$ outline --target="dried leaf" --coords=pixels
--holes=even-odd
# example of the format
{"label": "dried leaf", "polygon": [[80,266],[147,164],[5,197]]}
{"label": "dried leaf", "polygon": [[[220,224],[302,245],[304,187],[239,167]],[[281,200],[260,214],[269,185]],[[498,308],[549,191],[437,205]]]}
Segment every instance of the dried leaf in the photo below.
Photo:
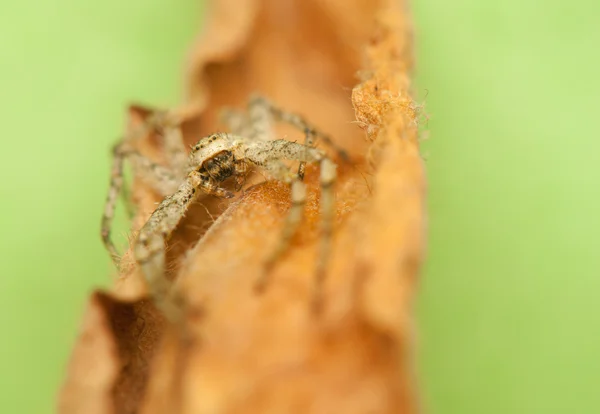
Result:
{"label": "dried leaf", "polygon": [[[222,105],[242,107],[251,92],[259,91],[288,110],[299,112],[351,153],[353,163],[340,163],[336,188],[337,214],[322,313],[316,316],[310,310],[314,263],[319,243],[318,170],[307,168],[309,195],[304,225],[289,251],[273,271],[271,285],[263,295],[255,295],[252,288],[267,254],[277,241],[289,203],[289,190],[282,184],[270,181],[251,187],[230,204],[207,198],[187,215],[169,245],[169,269],[186,302],[186,318],[182,330],[165,324],[145,295],[145,286],[132,261],[111,294],[94,294],[85,317],[81,335],[75,347],[59,402],[60,413],[284,413],[409,413],[418,410],[413,375],[412,299],[424,244],[424,174],[417,141],[417,110],[409,94],[412,47],[410,22],[402,3],[396,1],[344,0],[223,0],[213,2],[207,27],[192,51],[187,79],[188,102],[180,112],[185,119],[184,136],[189,145],[220,127],[215,116]],[[140,212],[132,227],[138,229],[154,208],[158,197],[138,182],[134,194]],[[153,137],[147,137],[141,149],[153,158],[160,159]],[[132,110],[132,127],[146,115],[140,108]],[[280,135],[301,139],[293,129],[280,128]]]}

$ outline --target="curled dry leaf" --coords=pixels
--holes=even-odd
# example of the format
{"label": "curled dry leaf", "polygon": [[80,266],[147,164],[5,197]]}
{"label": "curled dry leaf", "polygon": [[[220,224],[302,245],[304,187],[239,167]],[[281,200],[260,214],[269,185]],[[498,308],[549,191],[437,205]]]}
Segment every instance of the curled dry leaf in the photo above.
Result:
{"label": "curled dry leaf", "polygon": [[[251,187],[230,204],[207,198],[193,208],[169,243],[169,269],[187,304],[183,333],[165,323],[146,296],[145,284],[132,263],[111,292],[92,294],[59,398],[60,413],[333,413],[409,413],[417,410],[413,373],[411,304],[424,244],[424,172],[418,149],[415,106],[409,94],[409,73],[412,63],[411,26],[403,3],[390,0],[224,0],[212,2],[207,27],[192,50],[187,78],[187,104],[182,110],[185,140],[190,144],[218,129],[217,112],[223,105],[241,107],[252,92],[259,91],[288,110],[299,112],[351,153],[353,163],[340,163],[336,188],[337,210],[333,244],[324,291],[324,308],[317,318],[309,310],[314,260],[319,242],[318,170],[307,168],[309,192],[305,221],[290,250],[275,267],[269,288],[263,295],[255,295],[252,288],[267,254],[277,241],[289,203],[289,190],[282,184],[269,181]],[[155,207],[158,197],[141,183],[136,183],[133,196],[139,208],[132,228],[138,229]],[[141,148],[150,156],[160,160],[154,137],[146,137]],[[141,108],[131,108],[131,125],[138,124],[146,114]],[[291,138],[298,132],[283,128],[277,132]]]}

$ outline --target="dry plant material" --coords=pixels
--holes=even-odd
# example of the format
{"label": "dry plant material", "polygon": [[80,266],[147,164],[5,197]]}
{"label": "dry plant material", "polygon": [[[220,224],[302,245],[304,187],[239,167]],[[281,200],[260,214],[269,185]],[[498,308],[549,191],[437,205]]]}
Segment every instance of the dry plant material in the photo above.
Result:
{"label": "dry plant material", "polygon": [[[213,2],[207,27],[192,51],[187,78],[187,103],[183,108],[185,141],[190,144],[222,127],[217,122],[217,111],[224,106],[242,107],[251,93],[257,91],[291,111],[300,113],[352,154],[353,164],[340,164],[333,243],[324,290],[324,306],[318,318],[309,311],[314,265],[319,242],[318,169],[307,167],[308,199],[304,222],[289,251],[274,268],[269,288],[260,296],[252,291],[270,247],[276,245],[289,204],[289,188],[275,180],[253,186],[229,204],[208,198],[197,204],[181,223],[168,247],[169,272],[183,296],[186,312],[182,330],[166,324],[147,297],[144,281],[132,263],[110,292],[92,294],[59,398],[60,413],[344,413],[409,413],[417,411],[413,363],[412,300],[424,243],[424,174],[417,141],[417,111],[409,93],[412,52],[411,27],[404,4],[393,0],[223,0]],[[160,199],[142,183],[135,183],[134,196],[139,211],[132,228],[139,229]],[[147,136],[141,149],[146,155],[160,161],[156,137]],[[131,109],[131,127],[139,124],[148,113],[138,108]],[[291,137],[294,130],[283,128],[277,133]]]}

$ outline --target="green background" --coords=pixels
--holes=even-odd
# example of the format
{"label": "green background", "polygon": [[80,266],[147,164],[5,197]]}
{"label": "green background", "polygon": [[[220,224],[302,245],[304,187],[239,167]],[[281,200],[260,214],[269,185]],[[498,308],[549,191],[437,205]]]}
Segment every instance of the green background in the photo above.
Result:
{"label": "green background", "polygon": [[[484,2],[477,0],[413,0],[418,46],[418,75],[415,89],[430,117],[425,129],[430,139],[423,144],[429,176],[430,245],[417,306],[420,337],[419,369],[425,404],[435,414],[556,413],[600,413],[600,289],[598,243],[600,228],[600,130],[598,123],[600,40],[600,1]],[[121,133],[125,106],[131,99],[170,107],[180,99],[183,59],[201,22],[202,4],[195,0],[105,1],[98,4],[73,0],[25,1],[0,5],[1,230],[0,245],[0,413],[50,413],[87,293],[94,286],[109,284],[111,268],[97,234],[108,179],[109,149]]]}

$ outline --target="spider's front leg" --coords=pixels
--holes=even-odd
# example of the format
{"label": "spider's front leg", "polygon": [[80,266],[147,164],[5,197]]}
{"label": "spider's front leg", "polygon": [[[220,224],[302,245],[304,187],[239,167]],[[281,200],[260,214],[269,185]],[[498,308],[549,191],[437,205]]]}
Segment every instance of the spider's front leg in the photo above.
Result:
{"label": "spider's front leg", "polygon": [[172,283],[167,279],[165,272],[165,260],[166,256],[165,245],[200,190],[205,193],[225,198],[230,198],[234,195],[228,191],[218,187],[209,177],[196,171],[192,171],[174,194],[165,198],[154,212],[140,231],[134,247],[134,254],[146,281],[150,294],[157,306],[171,322],[177,322],[181,315],[181,306],[174,297],[170,295]]}
{"label": "spider's front leg", "polygon": [[[184,178],[187,164],[187,156],[180,126],[181,122],[174,111],[154,110],[143,123],[135,128],[119,143],[113,148],[113,163],[111,171],[111,179],[101,224],[101,238],[115,265],[118,269],[121,258],[111,238],[112,224],[119,194],[123,194],[130,216],[133,215],[123,176],[123,167],[125,159],[131,163],[135,176],[141,179],[152,188],[163,196],[171,194],[177,190],[178,186]],[[153,132],[161,133],[164,138],[163,146],[170,168],[157,164],[137,151],[136,146],[139,139]]]}
{"label": "spider's front leg", "polygon": [[119,193],[123,190],[124,179],[123,178],[123,164],[126,159],[130,162],[134,170],[136,176],[144,181],[152,188],[160,194],[164,196],[172,193],[177,190],[178,185],[178,181],[175,175],[170,169],[155,163],[138,152],[138,151],[131,148],[128,141],[124,141],[113,148],[113,165],[111,171],[111,180],[101,224],[101,237],[106,248],[109,252],[117,268],[119,267],[120,255],[111,239],[111,230],[117,201]]}
{"label": "spider's front leg", "polygon": [[119,144],[113,150],[113,164],[111,170],[111,176],[109,188],[101,223],[101,238],[114,263],[118,267],[120,260],[120,255],[113,242],[110,236],[114,214],[118,197],[123,187],[123,165],[126,155],[119,151]]}

